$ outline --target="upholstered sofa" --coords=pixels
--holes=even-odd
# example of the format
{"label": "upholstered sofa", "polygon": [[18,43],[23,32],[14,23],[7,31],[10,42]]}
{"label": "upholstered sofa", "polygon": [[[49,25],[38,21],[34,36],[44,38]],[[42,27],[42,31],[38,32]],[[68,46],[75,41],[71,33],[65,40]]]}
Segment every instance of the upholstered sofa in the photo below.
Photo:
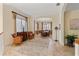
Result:
{"label": "upholstered sofa", "polygon": [[18,45],[16,44],[21,44],[22,42],[23,37],[21,36],[17,36],[17,34],[15,32],[13,35],[12,33],[13,40],[13,44]]}
{"label": "upholstered sofa", "polygon": [[[34,37],[34,33],[30,31],[28,32],[17,32],[16,35],[18,36],[22,36],[22,38],[23,36],[22,41],[25,41],[29,39],[33,39]],[[13,37],[15,33],[11,35],[13,36],[11,37]]]}
{"label": "upholstered sofa", "polygon": [[26,41],[28,38],[27,32],[17,32],[17,36],[22,36],[22,38],[23,36],[22,41]]}
{"label": "upholstered sofa", "polygon": [[13,34],[12,35],[13,39],[13,43],[16,44],[20,44],[24,41],[33,39],[34,37],[34,33],[32,32],[18,32]]}
{"label": "upholstered sofa", "polygon": [[35,33],[31,32],[26,33],[29,34],[27,36],[29,40],[34,38],[34,34]]}
{"label": "upholstered sofa", "polygon": [[17,36],[23,36],[23,41],[27,40],[28,39],[33,39],[34,37],[34,33],[30,31],[28,32],[17,32]]}

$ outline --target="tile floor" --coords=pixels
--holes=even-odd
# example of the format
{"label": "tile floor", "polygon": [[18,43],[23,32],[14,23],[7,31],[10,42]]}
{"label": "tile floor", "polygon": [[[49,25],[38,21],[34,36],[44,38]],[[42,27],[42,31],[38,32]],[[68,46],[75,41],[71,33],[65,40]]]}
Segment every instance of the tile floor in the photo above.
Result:
{"label": "tile floor", "polygon": [[47,37],[43,38],[45,37],[36,36],[36,38],[31,40],[26,41],[22,44],[19,46],[15,46],[11,45],[6,48],[4,54],[4,56],[74,56],[75,54],[75,52],[74,47],[62,46],[57,42],[55,42],[51,37]]}

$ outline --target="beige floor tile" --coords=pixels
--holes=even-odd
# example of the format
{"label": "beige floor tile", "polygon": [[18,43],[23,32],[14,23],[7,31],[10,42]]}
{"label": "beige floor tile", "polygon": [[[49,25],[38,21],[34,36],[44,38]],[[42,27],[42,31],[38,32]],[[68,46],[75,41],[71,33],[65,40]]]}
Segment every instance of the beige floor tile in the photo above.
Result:
{"label": "beige floor tile", "polygon": [[51,37],[45,37],[45,38],[40,36],[36,36],[36,38],[29,41],[29,40],[24,42],[22,45],[18,46],[11,46],[13,45],[8,46],[5,50],[4,55],[9,56],[74,56],[75,54],[75,52],[74,47],[62,46],[57,42],[53,41]]}

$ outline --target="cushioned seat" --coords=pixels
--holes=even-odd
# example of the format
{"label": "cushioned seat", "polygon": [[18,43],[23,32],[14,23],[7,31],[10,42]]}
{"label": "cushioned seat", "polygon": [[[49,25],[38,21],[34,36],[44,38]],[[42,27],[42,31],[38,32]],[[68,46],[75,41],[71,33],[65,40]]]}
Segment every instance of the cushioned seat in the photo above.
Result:
{"label": "cushioned seat", "polygon": [[24,37],[20,36],[17,36],[17,34],[12,34],[13,40],[13,44],[21,44],[22,42],[22,38]]}
{"label": "cushioned seat", "polygon": [[22,41],[26,41],[28,39],[27,32],[17,32],[17,36],[23,36],[23,37]]}

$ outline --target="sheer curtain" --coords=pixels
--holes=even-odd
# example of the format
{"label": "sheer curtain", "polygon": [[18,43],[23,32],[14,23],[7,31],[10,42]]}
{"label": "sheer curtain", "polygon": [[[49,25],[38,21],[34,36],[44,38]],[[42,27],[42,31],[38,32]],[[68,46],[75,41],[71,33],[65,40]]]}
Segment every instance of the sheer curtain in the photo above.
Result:
{"label": "sheer curtain", "polygon": [[16,32],[23,32],[27,31],[27,23],[26,18],[22,17],[18,15],[16,17]]}
{"label": "sheer curtain", "polygon": [[16,19],[16,32],[22,32],[23,31],[22,28],[21,19],[17,18]]}

